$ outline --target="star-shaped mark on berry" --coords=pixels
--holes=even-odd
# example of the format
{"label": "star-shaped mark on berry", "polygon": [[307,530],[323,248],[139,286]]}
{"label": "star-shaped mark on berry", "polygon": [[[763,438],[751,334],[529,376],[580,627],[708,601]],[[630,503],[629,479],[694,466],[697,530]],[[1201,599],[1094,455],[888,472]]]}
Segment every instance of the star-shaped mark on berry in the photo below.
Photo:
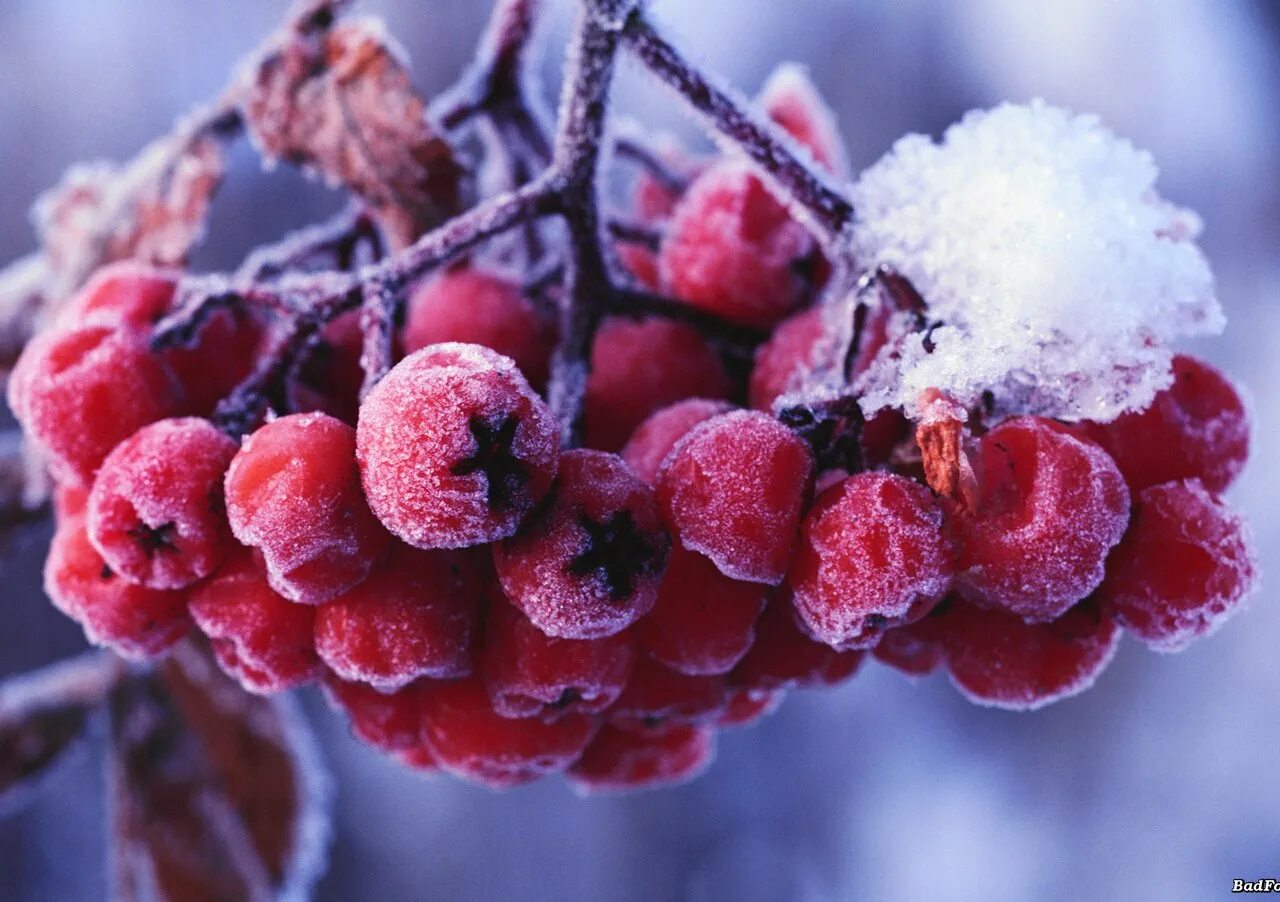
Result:
{"label": "star-shaped mark on berry", "polygon": [[492,510],[502,510],[508,508],[527,483],[529,474],[523,462],[514,455],[513,445],[519,421],[513,414],[505,413],[495,420],[473,417],[468,425],[477,446],[471,456],[456,463],[449,471],[454,475],[463,476],[478,472],[485,473],[487,485],[487,501]]}
{"label": "star-shaped mark on berry", "polygon": [[585,515],[580,518],[580,525],[587,538],[582,549],[568,564],[569,573],[580,576],[596,575],[605,585],[612,599],[619,601],[627,599],[633,592],[638,577],[652,568],[657,556],[654,548],[637,526],[629,510],[615,512],[605,523],[598,523]]}
{"label": "star-shaped mark on berry", "polygon": [[177,548],[173,540],[173,535],[176,530],[176,524],[171,522],[163,524],[157,528],[143,522],[139,522],[136,526],[129,528],[126,533],[139,545],[147,559],[151,560],[160,552],[170,553],[176,552]]}

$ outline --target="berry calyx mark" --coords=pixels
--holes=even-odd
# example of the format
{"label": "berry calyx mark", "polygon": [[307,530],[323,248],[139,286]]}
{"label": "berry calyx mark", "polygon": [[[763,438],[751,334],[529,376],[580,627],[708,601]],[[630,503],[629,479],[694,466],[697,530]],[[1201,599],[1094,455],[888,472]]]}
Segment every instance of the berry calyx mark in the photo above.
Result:
{"label": "berry calyx mark", "polygon": [[128,535],[136,541],[148,560],[152,560],[158,553],[173,553],[178,550],[173,540],[173,535],[176,529],[176,523],[169,522],[156,527],[141,522],[125,531]]}
{"label": "berry calyx mark", "polygon": [[550,703],[548,707],[554,710],[563,710],[581,699],[581,694],[574,688],[570,687],[563,690],[561,694],[555,701]]}
{"label": "berry calyx mark", "polygon": [[451,474],[461,476],[483,471],[487,482],[487,500],[491,509],[500,510],[507,509],[529,480],[529,473],[521,460],[515,456],[512,448],[518,423],[517,417],[507,412],[495,421],[473,416],[468,427],[476,443],[476,450],[471,456],[460,461],[451,468]]}
{"label": "berry calyx mark", "polygon": [[613,514],[605,523],[597,523],[585,515],[580,518],[580,525],[586,536],[584,547],[568,565],[568,572],[580,576],[597,575],[603,582],[613,600],[620,601],[630,598],[640,574],[649,571],[656,557],[655,552],[638,527],[629,511],[625,510]]}

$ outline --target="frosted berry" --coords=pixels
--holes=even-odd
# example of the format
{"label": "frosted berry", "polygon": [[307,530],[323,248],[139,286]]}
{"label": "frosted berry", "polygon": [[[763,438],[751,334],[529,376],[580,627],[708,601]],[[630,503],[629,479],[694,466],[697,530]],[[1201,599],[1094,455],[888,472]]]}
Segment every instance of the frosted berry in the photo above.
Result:
{"label": "frosted berry", "polygon": [[559,447],[558,425],[547,406],[530,388],[511,360],[478,345],[444,344],[430,346],[409,355],[378,383],[362,405],[358,433],[358,452],[363,483],[373,511],[388,529],[409,544],[424,548],[465,547],[509,537],[549,490],[556,471]]}
{"label": "frosted berry", "polygon": [[9,381],[9,403],[28,436],[45,454],[52,472],[59,480],[87,485],[105,457],[119,443],[143,426],[178,412],[179,398],[171,376],[139,334],[98,325],[53,331],[38,334],[25,348]]}
{"label": "frosted berry", "polygon": [[607,320],[595,335],[584,399],[586,442],[591,447],[617,452],[645,419],[661,408],[692,397],[727,398],[733,388],[718,355],[698,331],[685,324],[654,318],[636,321],[617,317]]}
{"label": "frosted berry", "polygon": [[554,719],[570,713],[599,713],[615,702],[630,678],[635,656],[632,639],[628,631],[597,639],[560,639],[548,636],[504,599],[494,599],[488,613],[481,670],[495,711],[505,717],[540,717]]}
{"label": "frosted berry", "polygon": [[181,271],[154,267],[133,261],[122,261],[99,268],[79,291],[59,310],[55,328],[69,329],[82,325],[101,325],[113,328],[125,328],[143,331],[150,329],[170,310]]}
{"label": "frosted berry", "polygon": [[930,615],[911,623],[887,630],[871,653],[879,661],[910,676],[922,676],[935,671],[944,661],[942,633],[945,628],[945,609],[948,603],[944,600]]}
{"label": "frosted berry", "polygon": [[55,606],[82,626],[88,639],[95,644],[107,646],[125,658],[142,659],[158,655],[186,635],[190,627],[185,592],[147,588],[124,580],[107,565],[89,540],[84,518],[72,517],[62,522],[54,535],[44,569],[45,590]]}
{"label": "frosted berry", "polygon": [[89,487],[74,483],[60,483],[55,485],[53,493],[53,508],[57,522],[61,523],[71,518],[87,515],[90,491]]}
{"label": "frosted berry", "polygon": [[661,730],[673,723],[706,723],[714,721],[722,712],[727,701],[727,686],[724,678],[719,676],[692,676],[679,673],[653,660],[642,656],[638,659],[630,681],[607,715],[611,723],[636,730]]}
{"label": "frosted berry", "polygon": [[944,614],[943,638],[947,663],[953,683],[971,702],[1014,710],[1032,710],[1079,693],[1090,687],[1112,658],[1121,634],[1114,621],[1091,600],[1075,606],[1051,622],[1029,623],[1005,611],[979,608],[956,600]]}
{"label": "frosted berry", "polygon": [[805,635],[796,622],[796,615],[789,596],[784,591],[771,600],[756,626],[756,641],[743,659],[731,673],[729,679],[732,686],[759,690],[796,688],[838,684],[852,677],[860,665],[865,653],[860,650],[836,650]]}
{"label": "frosted berry", "polygon": [[769,339],[756,351],[748,389],[748,398],[751,408],[770,413],[778,397],[797,387],[798,381],[809,372],[813,352],[824,333],[823,308],[814,307],[791,316],[778,325]]}
{"label": "frosted berry", "polygon": [[715,755],[715,731],[708,727],[676,725],[657,733],[638,734],[606,725],[584,752],[581,758],[568,772],[568,778],[577,792],[584,795],[623,792],[674,786],[694,779],[709,767]]}
{"label": "frosted berry", "polygon": [[648,417],[633,433],[621,452],[621,456],[636,474],[647,483],[656,486],[661,466],[678,440],[698,424],[714,416],[728,412],[734,408],[728,402],[701,398],[691,398],[665,407]]}
{"label": "frosted berry", "polygon": [[429,345],[446,342],[463,342],[485,346],[513,360],[530,384],[536,387],[545,385],[553,342],[553,331],[518,287],[508,279],[468,266],[462,266],[448,271],[428,281],[416,290],[410,300],[402,337],[405,353],[411,353]]}
{"label": "frosted berry", "polygon": [[921,618],[949,592],[954,572],[954,549],[944,530],[942,506],[925,485],[891,473],[867,472],[848,477],[822,494],[801,525],[801,536],[788,576],[794,604],[809,634],[833,647],[872,647],[887,629]]}
{"label": "frosted berry", "polygon": [[239,446],[205,419],[166,419],[145,427],[117,446],[106,459],[95,480],[89,502],[89,535],[111,570],[132,582],[156,588],[182,589],[211,574],[222,562],[232,544],[223,495],[223,476]]}
{"label": "frosted berry", "polygon": [[1196,638],[1210,633],[1236,611],[1255,586],[1257,578],[1254,549],[1246,526],[1242,519],[1194,479],[1149,487],[1141,491],[1135,499],[1133,518],[1125,537],[1108,559],[1106,577],[1096,597],[1127,631],[1158,651],[1180,651]]}
{"label": "frosted berry", "polygon": [[363,496],[355,459],[356,435],[351,427],[323,413],[293,414],[267,423],[246,439],[227,472],[225,486],[228,515],[232,531],[241,543],[261,550],[272,588],[292,601],[313,605],[335,598],[364,580],[391,540],[371,514]]}
{"label": "frosted berry", "polygon": [[1206,362],[1180,354],[1173,359],[1173,385],[1159,393],[1147,410],[1123,414],[1112,423],[1087,425],[1087,433],[1110,453],[1133,491],[1181,479],[1198,478],[1211,492],[1223,492],[1242,470],[1249,452],[1249,416],[1238,391],[1228,378]]}
{"label": "frosted berry", "polygon": [[710,675],[727,673],[746,654],[754,639],[754,625],[765,605],[765,588],[758,584],[735,581],[725,576],[705,557],[677,546],[672,551],[653,610],[636,624],[634,631],[640,648],[650,656],[674,670],[691,675]]}
{"label": "frosted berry", "polygon": [[409,686],[392,693],[383,693],[364,683],[344,681],[330,672],[325,672],[322,684],[331,706],[345,712],[349,718],[352,732],[364,742],[385,751],[409,751],[420,747],[421,701],[419,687]]}
{"label": "frosted berry", "polygon": [[964,547],[956,587],[969,601],[1002,608],[1029,620],[1052,620],[1089,594],[1101,583],[1106,555],[1122,536],[1129,516],[1129,493],[1112,459],[1095,444],[1074,438],[1048,420],[1022,416],[1004,423],[982,436],[974,465],[981,498],[976,508],[958,519]]}
{"label": "frosted berry", "polygon": [[494,712],[482,680],[474,676],[462,680],[431,683],[424,687],[422,734],[428,748],[444,770],[458,777],[492,788],[507,788],[530,782],[565,769],[580,756],[596,732],[597,725],[591,717],[580,714],[569,714],[554,721],[547,721],[537,718],[505,718]]}
{"label": "frosted berry", "polygon": [[342,679],[367,683],[386,693],[403,687],[421,677],[455,678],[472,672],[472,646],[478,637],[481,595],[485,568],[474,551],[424,551],[396,543],[388,559],[362,582],[316,610],[315,641],[319,657]]}
{"label": "frosted berry", "polygon": [[746,326],[771,327],[805,302],[812,292],[812,281],[808,274],[816,267],[819,257],[815,242],[744,161],[725,160],[706,170],[692,183],[676,209],[660,249],[660,271],[664,288],[693,306]]}
{"label": "frosted berry", "polygon": [[247,690],[260,694],[270,694],[309,683],[319,676],[321,668],[315,652],[313,637],[314,608],[290,602],[273,590],[251,551],[242,550],[230,558],[214,576],[190,590],[190,612],[198,627],[210,640],[217,662],[229,674],[237,678]]}
{"label": "frosted berry", "polygon": [[516,535],[493,546],[494,561],[504,591],[513,604],[547,635],[570,639],[598,638],[620,632],[649,611],[653,606],[671,543],[660,521],[654,490],[638,479],[618,456],[604,452],[577,448],[561,456],[559,476],[549,502],[537,511]]}
{"label": "frosted berry", "polygon": [[730,690],[724,710],[716,722],[718,727],[743,727],[752,725],[777,710],[786,696],[784,690],[763,690],[739,687]]}
{"label": "frosted berry", "polygon": [[849,166],[834,113],[821,97],[805,70],[798,65],[786,64],[776,68],[761,91],[758,102],[766,115],[784,129],[812,154],[815,160],[830,173],[842,178],[848,178]]}
{"label": "frosted berry", "polygon": [[683,547],[707,555],[726,576],[739,580],[777,584],[784,576],[796,539],[802,506],[806,503],[813,476],[813,457],[807,445],[772,417],[756,411],[736,411],[712,418],[691,429],[676,445],[659,480],[658,493],[664,515]]}

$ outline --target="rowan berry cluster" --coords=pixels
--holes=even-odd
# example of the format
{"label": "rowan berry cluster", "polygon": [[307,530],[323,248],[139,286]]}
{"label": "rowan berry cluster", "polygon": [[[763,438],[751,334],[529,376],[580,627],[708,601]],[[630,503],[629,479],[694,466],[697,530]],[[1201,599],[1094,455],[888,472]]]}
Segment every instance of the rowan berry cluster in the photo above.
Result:
{"label": "rowan berry cluster", "polygon": [[[837,264],[761,173],[736,158],[701,159],[667,148],[640,173],[613,241],[635,280],[684,310],[609,311],[592,331],[581,394],[582,447],[569,447],[563,415],[551,404],[566,326],[550,315],[543,286],[475,254],[413,287],[393,339],[394,365],[360,396],[360,323],[335,318],[317,340],[326,352],[285,373],[260,417],[227,416],[227,399],[279,351],[267,338],[272,314],[247,303],[218,307],[179,348],[157,345],[152,330],[172,310],[180,274],[126,265],[104,269],[27,349],[9,384],[10,404],[58,480],[58,528],[45,572],[50,598],[96,641],[134,659],[156,656],[194,630],[206,638],[218,663],[252,692],[272,693],[319,681],[360,738],[411,766],[504,788],[559,772],[584,791],[619,790],[685,781],[710,763],[717,729],[751,723],[776,708],[788,690],[847,681],[867,656],[913,676],[944,668],[964,694],[978,703],[1028,710],[1084,690],[1103,671],[1124,631],[1159,651],[1176,651],[1219,625],[1245,598],[1256,577],[1246,527],[1219,498],[1244,465],[1249,443],[1247,412],[1231,382],[1204,361],[1176,356],[1172,383],[1145,409],[1103,424],[951,410],[945,398],[919,412],[886,408],[864,418],[851,392],[832,408],[788,402],[814,382],[833,341],[830,312],[819,299]],[[848,179],[833,119],[803,76],[787,69],[759,98],[760,107],[836,179]],[[878,304],[859,306],[847,383],[922,337],[887,290]]]}

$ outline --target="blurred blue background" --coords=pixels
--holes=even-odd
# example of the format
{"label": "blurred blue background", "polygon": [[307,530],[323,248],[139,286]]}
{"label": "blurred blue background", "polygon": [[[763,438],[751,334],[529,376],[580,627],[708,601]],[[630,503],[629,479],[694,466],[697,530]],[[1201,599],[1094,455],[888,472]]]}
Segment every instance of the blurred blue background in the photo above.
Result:
{"label": "blurred blue background", "polygon": [[[1227,895],[1232,878],[1280,877],[1280,610],[1267,581],[1249,611],[1182,655],[1162,658],[1128,642],[1094,691],[1029,716],[985,710],[966,704],[940,676],[916,684],[873,664],[838,692],[795,693],[777,714],[753,730],[725,734],[712,772],[687,788],[636,797],[580,801],[555,781],[497,796],[447,780],[420,780],[355,743],[316,695],[302,697],[337,777],[337,833],[330,869],[317,891],[321,899],[948,900],[1210,899]],[[1225,339],[1195,347],[1252,387],[1258,421],[1252,466],[1231,495],[1252,519],[1266,572],[1280,573],[1280,445],[1280,353],[1280,4],[1272,0],[719,0],[654,0],[654,10],[698,57],[749,91],[783,58],[803,61],[839,115],[855,166],[866,166],[905,130],[937,132],[969,107],[1036,97],[1094,113],[1157,156],[1164,196],[1200,211],[1230,325]],[[27,207],[69,164],[91,157],[126,158],[195,102],[218,91],[233,63],[279,20],[284,0],[3,0],[0,4],[0,260],[31,249]],[[35,805],[0,824],[0,902],[75,902],[105,895],[100,760],[87,751]],[[252,245],[339,207],[339,199],[288,171],[260,174],[252,153],[242,148],[217,206],[201,267],[229,267]],[[7,551],[0,581],[0,675],[28,669],[83,647],[78,630],[50,608],[37,587],[43,536]],[[363,8],[384,16],[412,57],[417,81],[428,92],[447,84],[467,59],[487,9],[481,0],[370,0]],[[668,98],[632,71],[621,86],[626,107],[646,122],[689,130]]]}

